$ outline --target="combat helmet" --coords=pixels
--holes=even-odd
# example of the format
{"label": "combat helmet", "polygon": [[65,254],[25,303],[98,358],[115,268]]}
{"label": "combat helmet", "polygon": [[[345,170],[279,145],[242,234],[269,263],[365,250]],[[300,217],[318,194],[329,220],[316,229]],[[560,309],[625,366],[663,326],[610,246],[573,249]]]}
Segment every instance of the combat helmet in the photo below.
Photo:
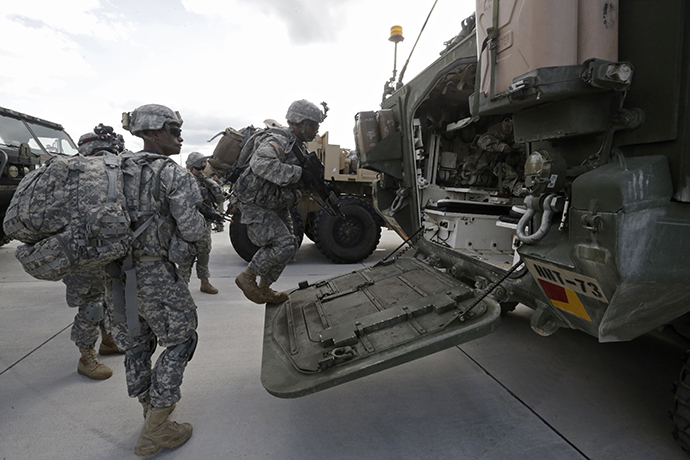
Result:
{"label": "combat helmet", "polygon": [[323,113],[317,105],[306,100],[302,99],[294,102],[289,106],[286,116],[287,121],[293,123],[300,123],[305,120],[310,120],[319,123],[324,122],[328,108],[325,102],[320,103],[324,108]]}
{"label": "combat helmet", "polygon": [[165,106],[157,104],[148,104],[139,107],[130,113],[124,112],[122,121],[123,128],[131,132],[133,135],[141,137],[143,132],[149,130],[161,130],[171,123],[182,127],[183,121],[179,113]]}
{"label": "combat helmet", "polygon": [[198,169],[202,169],[204,162],[207,158],[202,154],[198,152],[191,152],[187,158],[185,164],[187,169],[191,169],[191,168],[195,167]]}
{"label": "combat helmet", "polygon": [[116,134],[111,126],[106,126],[100,124],[95,127],[93,132],[86,133],[81,136],[78,141],[78,147],[79,153],[85,156],[90,156],[99,151],[106,150],[115,153],[121,153],[124,149],[124,140],[121,134]]}

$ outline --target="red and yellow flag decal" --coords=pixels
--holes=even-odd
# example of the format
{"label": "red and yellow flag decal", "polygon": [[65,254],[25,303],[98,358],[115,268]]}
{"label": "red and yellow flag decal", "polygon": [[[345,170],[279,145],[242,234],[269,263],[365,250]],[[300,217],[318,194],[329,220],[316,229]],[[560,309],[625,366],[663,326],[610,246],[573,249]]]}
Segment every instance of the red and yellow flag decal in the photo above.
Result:
{"label": "red and yellow flag decal", "polygon": [[573,291],[564,287],[549,282],[543,279],[538,279],[540,284],[553,305],[560,309],[575,315],[588,321],[592,321],[584,307],[577,294]]}

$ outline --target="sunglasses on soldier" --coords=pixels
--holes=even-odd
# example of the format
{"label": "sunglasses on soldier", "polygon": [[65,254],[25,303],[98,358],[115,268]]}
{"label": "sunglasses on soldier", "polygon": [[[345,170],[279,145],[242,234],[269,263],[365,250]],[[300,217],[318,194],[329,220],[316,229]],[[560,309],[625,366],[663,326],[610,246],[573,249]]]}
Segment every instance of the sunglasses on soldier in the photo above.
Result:
{"label": "sunglasses on soldier", "polygon": [[320,123],[316,122],[317,121],[310,120],[306,119],[308,120],[304,120],[305,125],[310,126],[312,130],[318,132],[318,131],[320,127]]}
{"label": "sunglasses on soldier", "polygon": [[172,136],[176,137],[180,137],[181,135],[181,128],[176,126],[168,126],[168,131]]}

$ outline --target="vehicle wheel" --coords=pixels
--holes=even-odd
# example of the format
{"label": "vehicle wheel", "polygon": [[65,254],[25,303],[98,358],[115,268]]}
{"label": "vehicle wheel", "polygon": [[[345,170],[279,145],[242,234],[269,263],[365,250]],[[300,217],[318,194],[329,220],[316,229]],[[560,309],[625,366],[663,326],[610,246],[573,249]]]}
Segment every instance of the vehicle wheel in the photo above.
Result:
{"label": "vehicle wheel", "polygon": [[[229,235],[231,243],[237,254],[243,259],[248,262],[252,259],[254,255],[259,248],[250,240],[247,231],[247,225],[241,223],[241,213],[239,209],[232,215],[232,222],[229,226]],[[291,209],[291,216],[293,220],[293,229],[298,240],[298,248],[302,244],[304,233],[304,225],[297,209]]]}
{"label": "vehicle wheel", "polygon": [[360,198],[352,196],[344,196],[339,199],[340,209],[346,218],[333,217],[324,210],[319,211],[314,218],[313,231],[314,241],[320,252],[335,263],[357,263],[367,258],[375,249],[380,241],[381,229],[376,218],[376,213],[372,206]]}
{"label": "vehicle wheel", "polygon": [[673,435],[683,449],[690,452],[690,351],[685,354],[683,363],[680,374],[680,377],[675,389],[675,396],[671,415],[675,425]]}
{"label": "vehicle wheel", "polygon": [[305,229],[304,230],[304,234],[307,238],[313,242],[316,240],[314,240],[313,231],[313,227],[314,217],[316,213],[312,212],[311,212],[307,214],[306,222],[304,224]]}
{"label": "vehicle wheel", "polygon": [[7,237],[1,225],[0,226],[0,247],[4,245],[9,243],[11,240],[11,238]]}
{"label": "vehicle wheel", "polygon": [[295,235],[298,239],[298,248],[301,247],[303,240],[305,232],[305,225],[302,220],[301,216],[296,208],[291,209],[291,215],[293,223],[293,231]]}
{"label": "vehicle wheel", "polygon": [[232,221],[229,227],[229,235],[231,243],[237,254],[243,259],[248,262],[250,261],[258,249],[258,246],[252,243],[248,236],[246,224],[241,224],[241,213],[238,209],[232,216]]}
{"label": "vehicle wheel", "polygon": [[501,311],[501,316],[503,316],[515,310],[518,304],[519,303],[514,301],[511,301],[507,302],[502,302],[500,303]]}

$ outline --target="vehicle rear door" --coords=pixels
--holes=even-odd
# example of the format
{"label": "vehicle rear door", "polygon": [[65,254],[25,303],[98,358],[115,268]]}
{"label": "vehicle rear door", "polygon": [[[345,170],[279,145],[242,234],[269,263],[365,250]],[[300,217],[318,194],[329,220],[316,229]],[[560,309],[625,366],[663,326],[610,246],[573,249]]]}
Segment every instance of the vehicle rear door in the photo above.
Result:
{"label": "vehicle rear door", "polygon": [[489,297],[479,302],[473,289],[445,273],[414,258],[404,257],[318,282],[314,284],[300,283],[300,287],[290,293],[288,300],[280,304],[268,304],[266,309],[262,367],[262,382],[267,391],[275,396],[287,398],[300,397],[398,365],[483,336],[496,329],[500,316],[500,305]]}

